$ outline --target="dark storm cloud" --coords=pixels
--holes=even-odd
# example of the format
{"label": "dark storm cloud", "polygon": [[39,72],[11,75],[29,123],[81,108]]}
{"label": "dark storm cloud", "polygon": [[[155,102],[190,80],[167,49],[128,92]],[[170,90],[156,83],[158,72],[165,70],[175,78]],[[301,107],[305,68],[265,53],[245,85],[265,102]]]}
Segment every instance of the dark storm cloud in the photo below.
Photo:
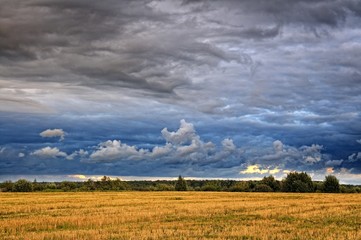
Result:
{"label": "dark storm cloud", "polygon": [[[182,71],[195,65],[208,65],[215,66],[222,60],[243,60],[236,56],[230,55],[212,44],[201,42],[194,38],[205,30],[188,31],[187,22],[176,23],[177,17],[172,19],[170,15],[147,6],[147,1],[134,1],[130,3],[123,1],[106,1],[101,3],[96,1],[6,1],[2,10],[3,16],[0,27],[0,42],[2,69],[2,76],[8,78],[17,78],[24,81],[43,82],[60,82],[75,85],[83,85],[97,88],[101,86],[113,88],[128,88],[154,92],[172,93],[174,88],[187,84],[188,80]],[[176,69],[176,65],[180,65],[180,69]],[[180,29],[173,28],[173,24]]]}
{"label": "dark storm cloud", "polygon": [[214,3],[214,1],[183,1],[184,4],[199,4],[208,10],[213,5],[226,7],[230,9],[236,9],[241,12],[262,15],[266,17],[271,17],[273,21],[278,21],[282,23],[301,23],[307,25],[313,26],[316,24],[323,24],[331,26],[336,26],[345,20],[349,11],[357,15],[360,15],[361,9],[361,5],[359,1],[353,0],[344,1],[338,0],[331,1],[325,0],[318,0],[314,1],[302,0],[291,1],[283,0],[270,1],[264,0],[245,0],[239,1],[235,0],[219,2]]}
{"label": "dark storm cloud", "polygon": [[[169,1],[165,2],[137,1],[128,2],[124,1],[41,1],[7,1],[3,4],[0,31],[1,64],[0,69],[4,78],[36,83],[60,83],[72,86],[84,86],[108,90],[115,89],[131,89],[126,94],[141,92],[153,93],[153,96],[165,98],[165,94],[177,95],[186,101],[182,103],[188,105],[189,96],[180,93],[179,89],[196,90],[202,87],[195,78],[209,78],[196,75],[208,72],[210,68],[217,69],[220,63],[234,61],[249,67],[250,72],[256,71],[258,64],[246,50],[255,43],[247,41],[272,39],[283,34],[284,30],[282,26],[292,24],[312,27],[316,29],[324,25],[334,27],[345,21],[349,12],[357,13],[360,5],[353,1],[280,1],[276,3],[267,1],[224,1],[220,2],[196,1],[194,7],[186,7],[193,2]],[[349,72],[335,78],[336,83],[347,74],[351,74],[353,79],[359,80],[358,72]],[[262,45],[267,46],[268,42],[255,44],[255,51],[263,51]],[[200,106],[197,109],[212,113],[220,111]],[[209,87],[219,88],[219,83],[211,81]],[[262,106],[269,99],[257,99]],[[345,65],[350,65],[349,60],[341,58]],[[331,55],[341,55],[336,49]],[[230,50],[238,46],[242,49]],[[255,104],[253,96],[250,103]],[[248,98],[240,100],[247,103]],[[276,92],[268,97],[277,96]],[[290,44],[285,40],[284,45]],[[292,73],[298,77],[299,73]],[[281,96],[280,101],[285,101]],[[296,57],[302,57],[297,53]]]}
{"label": "dark storm cloud", "polygon": [[27,1],[17,1],[4,1],[2,5],[1,40],[1,45],[3,49],[15,52],[32,47],[38,47],[41,49],[27,49],[30,50],[54,50],[55,47],[75,47],[80,51],[89,46],[89,41],[111,36],[115,34],[124,24],[145,19],[160,20],[163,16],[155,16],[145,5],[146,1],[134,1],[129,4],[123,1],[105,1],[101,3],[96,1],[39,1],[35,0]]}

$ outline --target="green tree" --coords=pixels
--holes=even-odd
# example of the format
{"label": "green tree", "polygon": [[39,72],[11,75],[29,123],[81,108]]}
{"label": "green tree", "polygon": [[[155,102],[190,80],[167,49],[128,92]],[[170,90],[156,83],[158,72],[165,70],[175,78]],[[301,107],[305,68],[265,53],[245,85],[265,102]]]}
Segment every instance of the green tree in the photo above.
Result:
{"label": "green tree", "polygon": [[76,190],[77,186],[76,187],[76,183],[68,181],[63,181],[62,183],[61,181],[60,188],[64,191],[72,191]]}
{"label": "green tree", "polygon": [[2,183],[0,183],[0,193],[1,191],[4,192],[9,192],[13,190],[14,184],[12,181],[6,181]]}
{"label": "green tree", "polygon": [[257,185],[254,190],[256,192],[273,192],[274,190],[269,186],[265,184],[261,183]]}
{"label": "green tree", "polygon": [[324,191],[324,189],[323,182],[316,181],[318,182],[313,182],[314,192],[315,192],[319,193]]}
{"label": "green tree", "polygon": [[175,189],[174,185],[162,183],[158,183],[156,186],[156,191],[174,191]]}
{"label": "green tree", "polygon": [[32,183],[28,181],[25,179],[21,179],[19,180],[14,183],[13,190],[15,192],[31,192],[33,191],[33,187]]}
{"label": "green tree", "polygon": [[43,191],[45,188],[45,184],[43,183],[36,182],[36,178],[32,184],[33,186],[33,191]]}
{"label": "green tree", "polygon": [[283,181],[282,188],[283,186],[283,191],[288,192],[313,192],[313,183],[311,177],[305,172],[297,173],[299,172],[290,172]]}
{"label": "green tree", "polygon": [[188,189],[187,183],[186,180],[184,180],[180,174],[178,178],[178,179],[175,185],[175,190],[178,191],[187,191]]}
{"label": "green tree", "polygon": [[323,184],[323,188],[324,192],[333,193],[339,193],[340,191],[340,186],[339,181],[336,177],[332,175],[327,175],[329,176],[326,176],[324,181]]}
{"label": "green tree", "polygon": [[55,191],[57,189],[57,185],[53,182],[49,183],[48,182],[45,186],[45,189],[43,190],[50,191]]}
{"label": "green tree", "polygon": [[118,178],[116,178],[116,179],[112,181],[113,180],[110,180],[111,186],[111,190],[124,190],[128,189],[128,187],[127,183],[123,181]]}
{"label": "green tree", "polygon": [[86,191],[92,191],[96,190],[96,186],[93,180],[89,178],[85,183],[84,181],[83,189]]}
{"label": "green tree", "polygon": [[265,177],[263,178],[260,183],[263,184],[267,185],[268,186],[273,190],[271,191],[280,191],[281,187],[279,181],[275,180],[275,178],[271,175],[267,177]]}
{"label": "green tree", "polygon": [[99,180],[97,185],[101,185],[97,188],[100,190],[112,190],[112,185],[111,178],[106,176],[104,176],[102,177],[100,183]]}
{"label": "green tree", "polygon": [[235,192],[245,192],[249,191],[249,183],[246,181],[239,181],[241,182],[236,182],[235,184],[230,187],[230,191]]}
{"label": "green tree", "polygon": [[219,181],[218,181],[210,180],[212,181],[208,181],[201,187],[201,191],[221,191],[221,186]]}

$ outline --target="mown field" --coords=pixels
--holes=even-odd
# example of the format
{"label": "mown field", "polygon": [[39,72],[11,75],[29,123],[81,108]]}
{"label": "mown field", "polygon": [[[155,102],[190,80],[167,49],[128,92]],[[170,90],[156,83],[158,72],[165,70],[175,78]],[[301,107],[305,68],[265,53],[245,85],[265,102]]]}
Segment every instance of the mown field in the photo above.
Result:
{"label": "mown field", "polygon": [[351,240],[361,239],[361,194],[299,194],[277,193],[236,193],[214,192],[83,192],[81,193],[0,193],[0,239],[22,239],[26,240],[35,239],[308,239],[344,239]]}

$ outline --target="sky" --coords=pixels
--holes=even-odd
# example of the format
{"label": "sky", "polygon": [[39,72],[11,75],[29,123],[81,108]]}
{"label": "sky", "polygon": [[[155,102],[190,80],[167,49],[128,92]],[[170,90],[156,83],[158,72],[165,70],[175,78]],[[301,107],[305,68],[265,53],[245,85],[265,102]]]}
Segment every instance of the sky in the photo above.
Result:
{"label": "sky", "polygon": [[316,180],[323,180],[325,175],[334,174],[342,183],[361,184],[361,2],[357,0],[224,0],[220,1],[194,0],[133,1],[111,0],[1,0],[0,15],[0,181],[23,177],[28,178],[66,180],[82,180],[104,175],[121,177],[125,179],[155,179],[172,178],[180,175],[191,178],[258,179],[272,174],[280,180],[292,171],[306,171]]}

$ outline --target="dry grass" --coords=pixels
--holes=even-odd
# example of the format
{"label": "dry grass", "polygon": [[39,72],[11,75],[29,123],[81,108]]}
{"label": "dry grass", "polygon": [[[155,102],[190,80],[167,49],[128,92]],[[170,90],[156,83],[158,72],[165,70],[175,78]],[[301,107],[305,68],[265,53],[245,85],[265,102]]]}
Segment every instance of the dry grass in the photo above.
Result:
{"label": "dry grass", "polygon": [[297,194],[275,193],[231,193],[189,192],[128,192],[88,193],[0,193],[0,239],[102,239],[306,239],[344,239],[351,240],[361,239],[361,194]]}

